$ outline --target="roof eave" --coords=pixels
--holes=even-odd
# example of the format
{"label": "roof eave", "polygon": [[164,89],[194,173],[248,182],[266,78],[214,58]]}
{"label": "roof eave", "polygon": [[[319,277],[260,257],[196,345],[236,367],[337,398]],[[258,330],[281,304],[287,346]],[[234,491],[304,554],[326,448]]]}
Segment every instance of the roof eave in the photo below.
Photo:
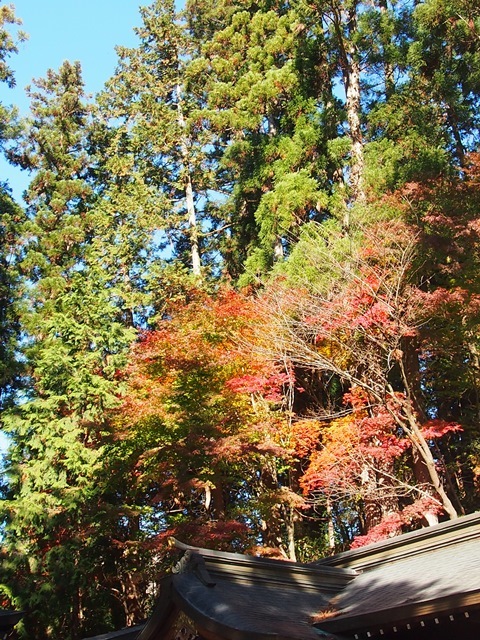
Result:
{"label": "roof eave", "polygon": [[399,625],[405,622],[412,622],[436,615],[453,614],[463,611],[480,608],[480,589],[466,593],[450,595],[430,601],[409,603],[399,606],[352,616],[342,615],[321,621],[313,626],[323,630],[334,633],[357,632],[374,628],[378,628],[385,624],[394,625]]}

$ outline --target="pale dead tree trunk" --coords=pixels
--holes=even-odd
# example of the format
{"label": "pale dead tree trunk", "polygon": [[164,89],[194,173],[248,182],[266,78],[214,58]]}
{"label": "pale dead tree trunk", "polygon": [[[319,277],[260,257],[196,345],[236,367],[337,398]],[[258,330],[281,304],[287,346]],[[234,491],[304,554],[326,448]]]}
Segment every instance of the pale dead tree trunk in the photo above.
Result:
{"label": "pale dead tree trunk", "polygon": [[294,510],[290,505],[285,507],[286,514],[285,518],[285,522],[287,537],[287,544],[288,554],[289,560],[297,562],[297,559],[295,545],[295,527]]}
{"label": "pale dead tree trunk", "polygon": [[276,262],[281,261],[284,257],[284,251],[281,237],[277,236],[275,241],[274,250],[274,261]]}
{"label": "pale dead tree trunk", "polygon": [[[79,586],[75,591],[72,604],[71,626],[72,636],[76,638],[80,637],[83,622],[84,618],[84,614],[82,592],[82,590]],[[75,564],[78,565],[77,561]]]}
{"label": "pale dead tree trunk", "polygon": [[326,508],[328,521],[327,524],[327,537],[328,545],[329,549],[333,551],[335,548],[335,533],[333,517],[333,512],[330,498],[327,496],[326,503]]}
{"label": "pale dead tree trunk", "polygon": [[[365,195],[363,182],[364,172],[364,154],[360,115],[361,111],[360,66],[360,56],[354,38],[357,31],[357,2],[354,1],[348,9],[344,9],[337,3],[333,4],[333,22],[338,41],[340,63],[346,100],[347,119],[351,144],[350,183],[352,203],[365,201]],[[348,206],[345,211],[343,223],[344,229],[348,230],[350,223],[350,211]],[[346,34],[343,32],[346,27]]]}
{"label": "pale dead tree trunk", "polygon": [[[277,224],[277,229],[275,235],[274,245],[273,250],[273,256],[274,262],[282,261],[284,257],[284,250],[283,246],[281,233],[281,229],[279,229]],[[268,137],[271,138],[275,137],[277,135],[278,131],[274,118],[272,116],[268,116],[266,120],[267,120]]]}
{"label": "pale dead tree trunk", "polygon": [[352,57],[350,65],[350,71],[347,78],[346,89],[346,107],[352,145],[352,156],[350,182],[352,190],[352,194],[354,202],[365,201],[365,194],[363,188],[364,160],[363,147],[363,138],[360,125],[360,64]]}
{"label": "pale dead tree trunk", "polygon": [[210,513],[215,520],[221,520],[225,514],[225,503],[223,495],[222,484],[218,481],[214,484],[207,482],[204,487],[205,495],[205,510]]}
{"label": "pale dead tree trunk", "polygon": [[186,133],[186,124],[182,108],[181,86],[178,83],[176,87],[177,101],[177,113],[178,123],[181,131],[180,140],[180,146],[183,164],[185,191],[185,199],[187,210],[191,251],[192,271],[195,276],[201,278],[201,262],[199,244],[199,239],[198,224],[194,199],[194,194],[191,176],[188,147]]}

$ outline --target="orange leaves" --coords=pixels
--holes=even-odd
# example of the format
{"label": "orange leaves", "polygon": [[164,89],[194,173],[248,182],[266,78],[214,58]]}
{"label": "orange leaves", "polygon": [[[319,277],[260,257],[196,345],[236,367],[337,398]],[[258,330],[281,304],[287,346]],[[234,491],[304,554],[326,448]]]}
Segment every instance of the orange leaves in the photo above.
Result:
{"label": "orange leaves", "polygon": [[370,403],[370,399],[367,392],[363,389],[357,386],[358,387],[354,387],[344,394],[343,399],[345,404],[350,404],[354,410],[359,411],[357,410],[366,409]]}
{"label": "orange leaves", "polygon": [[182,307],[178,305],[174,314],[162,322],[156,330],[144,333],[134,349],[129,369],[130,392],[125,402],[125,410],[132,416],[145,416],[158,412],[164,415],[166,408],[165,399],[179,394],[186,397],[187,387],[192,386],[191,392],[202,394],[201,385],[207,385],[213,390],[222,385],[228,377],[244,371],[247,361],[240,348],[243,332],[247,330],[253,314],[253,305],[241,295],[227,291],[216,299],[203,294],[194,301]]}
{"label": "orange leaves", "polygon": [[[123,429],[122,437],[128,437],[128,426],[136,460],[133,465],[137,490],[147,495],[147,504],[157,512],[163,512],[164,528],[187,537],[204,528],[203,544],[208,539],[217,547],[243,534],[248,528],[239,524],[223,530],[221,524],[232,516],[244,520],[252,503],[264,492],[264,469],[280,460],[288,466],[289,453],[285,445],[286,416],[279,410],[283,387],[291,383],[290,376],[252,348],[255,327],[262,321],[253,301],[227,289],[216,296],[200,294],[187,305],[177,304],[175,311],[153,331],[145,333],[134,348],[129,369],[128,389],[119,423]],[[292,496],[282,495],[282,499],[291,503]],[[275,511],[276,502],[266,508]],[[252,527],[257,516],[251,516]]]}
{"label": "orange leaves", "polygon": [[390,411],[384,406],[370,404],[368,397],[362,389],[354,388],[343,397],[353,408],[352,413],[326,424],[318,423],[317,440],[316,447],[310,449],[309,465],[301,481],[301,485],[305,493],[322,491],[331,496],[350,495],[361,493],[367,477],[380,477],[385,470],[392,467],[393,462],[404,454],[411,446],[410,440],[398,433],[398,427]]}
{"label": "orange leaves", "polygon": [[321,490],[328,494],[332,492],[342,492],[349,487],[353,488],[355,484],[355,478],[360,474],[358,456],[360,440],[360,436],[357,424],[351,415],[334,421],[328,425],[324,425],[321,432],[322,440],[322,449],[312,451],[308,467],[300,481],[300,485],[305,493]]}
{"label": "orange leaves", "polygon": [[324,427],[323,423],[317,420],[310,419],[304,419],[293,422],[290,432],[290,446],[293,450],[296,456],[302,459],[308,458],[317,448],[320,443],[320,436]]}

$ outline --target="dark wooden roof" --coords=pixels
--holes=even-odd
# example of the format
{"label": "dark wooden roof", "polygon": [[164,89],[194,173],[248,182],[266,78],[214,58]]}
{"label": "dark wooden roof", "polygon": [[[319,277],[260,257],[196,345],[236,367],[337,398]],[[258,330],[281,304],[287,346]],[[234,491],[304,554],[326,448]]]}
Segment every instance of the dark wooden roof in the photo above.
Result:
{"label": "dark wooden roof", "polygon": [[472,515],[355,550],[349,551],[318,562],[314,566],[348,567],[359,571],[360,575],[330,602],[331,616],[317,623],[322,629],[338,633],[355,633],[360,637],[360,631],[368,631],[372,634],[376,631],[390,629],[407,621],[413,623],[444,615],[463,614],[480,607],[480,514]]}
{"label": "dark wooden roof", "polygon": [[[165,593],[169,589],[171,601],[194,621],[199,631],[213,633],[229,640],[318,640],[320,634],[312,625],[312,616],[319,607],[326,606],[332,596],[338,593],[356,577],[357,573],[348,569],[331,567],[313,567],[294,563],[188,547],[184,556],[175,569],[176,573],[163,587]],[[137,640],[149,640],[157,637],[158,623],[148,625]],[[324,637],[333,638],[328,632]]]}
{"label": "dark wooden roof", "polygon": [[84,640],[116,640],[117,638],[123,640],[135,640],[143,629],[144,625],[137,626],[126,628],[112,632],[98,635]]}
{"label": "dark wooden roof", "polygon": [[[474,514],[457,520],[407,534],[363,548],[342,553],[307,565],[196,548],[178,543],[185,553],[170,576],[163,581],[157,609],[144,627],[98,637],[98,640],[118,638],[125,640],[160,640],[179,611],[185,614],[204,637],[230,640],[317,640],[321,638],[347,638],[360,639],[372,637],[412,637],[402,634],[416,624],[423,627],[430,622],[438,624],[443,620],[459,620],[459,616],[472,616],[461,621],[480,623],[480,514]],[[463,638],[478,636],[461,633]]]}

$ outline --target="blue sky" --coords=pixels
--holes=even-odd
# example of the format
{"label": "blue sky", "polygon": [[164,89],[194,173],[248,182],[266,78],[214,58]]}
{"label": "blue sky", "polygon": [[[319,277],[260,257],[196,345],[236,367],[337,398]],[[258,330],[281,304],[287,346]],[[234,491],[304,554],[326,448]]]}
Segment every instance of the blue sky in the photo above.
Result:
{"label": "blue sky", "polygon": [[[16,14],[23,22],[22,29],[30,38],[20,45],[19,53],[10,59],[10,63],[15,72],[17,86],[12,91],[4,86],[0,87],[0,101],[5,104],[16,104],[23,116],[28,114],[29,104],[24,89],[34,78],[44,77],[48,68],[57,69],[66,60],[81,62],[87,92],[93,94],[101,90],[105,81],[112,75],[116,65],[115,45],[134,46],[137,41],[132,28],[140,24],[139,6],[151,4],[149,0],[8,0],[2,4],[14,4]],[[19,199],[29,180],[28,175],[1,161],[0,166],[0,179],[8,180],[16,198]]]}

